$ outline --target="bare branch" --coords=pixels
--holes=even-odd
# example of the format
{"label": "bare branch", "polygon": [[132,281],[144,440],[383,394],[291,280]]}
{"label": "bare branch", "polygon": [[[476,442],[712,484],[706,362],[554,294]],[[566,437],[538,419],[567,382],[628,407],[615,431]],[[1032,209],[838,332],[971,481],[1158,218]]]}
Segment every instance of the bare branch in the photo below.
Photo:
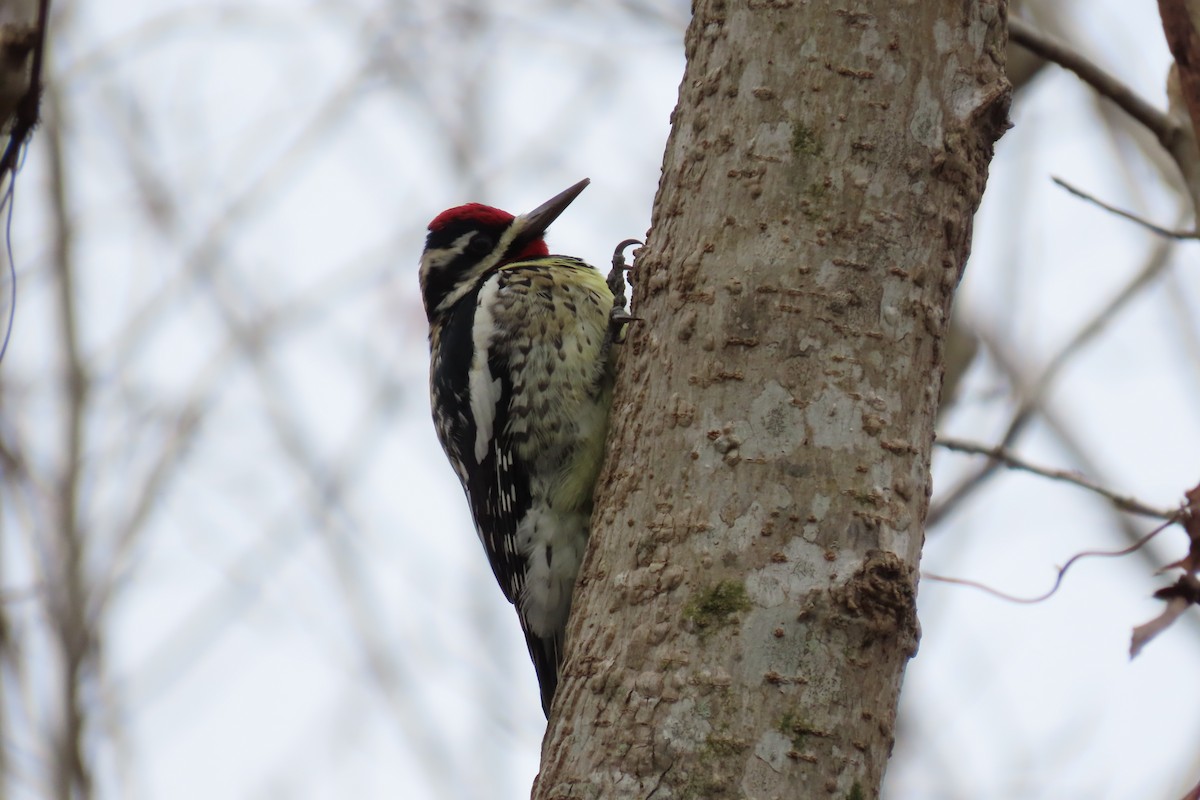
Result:
{"label": "bare branch", "polygon": [[[922,579],[970,587],[975,588],[1010,602],[1022,604],[1038,604],[1052,597],[1059,589],[1068,570],[1077,562],[1085,558],[1100,557],[1119,557],[1130,554],[1139,550],[1160,533],[1175,522],[1175,519],[1169,519],[1128,547],[1114,551],[1093,550],[1080,552],[1071,557],[1058,571],[1056,578],[1051,588],[1041,595],[1025,598],[1012,595],[979,582],[922,572]],[[1176,511],[1176,517],[1182,512]]]}
{"label": "bare branch", "polygon": [[1009,18],[1009,39],[1032,52],[1072,72],[1102,95],[1108,98],[1153,132],[1166,149],[1171,150],[1180,134],[1180,128],[1172,118],[1143,99],[1129,87],[1085,57],[1066,42],[1038,30],[1028,23],[1018,18]]}
{"label": "bare branch", "polygon": [[1014,454],[1003,446],[989,446],[954,438],[939,437],[934,445],[950,451],[985,456],[1011,469],[1028,472],[1053,480],[1067,482],[1104,497],[1120,510],[1130,513],[1164,519],[1173,519],[1178,513],[1178,509],[1164,509],[1151,506],[1132,497],[1118,494],[1075,472],[1039,466]]}
{"label": "bare branch", "polygon": [[[1106,304],[1051,358],[1037,379],[1027,388],[1019,385],[1017,368],[1006,355],[999,339],[985,331],[976,329],[976,334],[1002,369],[1012,378],[1013,389],[1020,399],[1020,404],[999,443],[999,447],[1008,447],[1015,441],[1032,419],[1059,373],[1075,354],[1094,339],[1140,291],[1158,277],[1170,261],[1169,257],[1174,249],[1174,241],[1169,239],[1160,240],[1144,267]],[[931,508],[927,516],[927,527],[932,528],[988,479],[1000,466],[999,462],[992,460],[950,490],[940,502]]]}
{"label": "bare branch", "polygon": [[1161,236],[1178,240],[1193,240],[1200,239],[1200,234],[1194,231],[1174,230],[1161,227],[1140,217],[1111,205],[1055,176],[1051,176],[1054,182],[1072,194],[1084,200],[1092,203],[1116,215],[1136,223]]}

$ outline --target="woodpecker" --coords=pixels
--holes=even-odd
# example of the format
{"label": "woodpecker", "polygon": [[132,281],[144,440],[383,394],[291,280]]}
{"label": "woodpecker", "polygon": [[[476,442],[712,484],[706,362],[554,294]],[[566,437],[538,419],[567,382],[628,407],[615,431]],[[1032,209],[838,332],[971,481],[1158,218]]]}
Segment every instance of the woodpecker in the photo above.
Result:
{"label": "woodpecker", "polygon": [[590,183],[585,178],[529,213],[517,216],[476,202],[452,208],[432,219],[420,265],[420,285],[429,325],[431,408],[437,436],[465,492],[477,532],[503,594],[515,606],[540,686],[543,711],[548,715],[558,678],[572,593],[588,536],[594,486],[603,456],[613,384],[612,351],[630,317],[625,310],[623,251],[637,240],[622,241],[614,255],[614,268],[607,280],[596,268],[575,257],[549,254],[544,231]]}

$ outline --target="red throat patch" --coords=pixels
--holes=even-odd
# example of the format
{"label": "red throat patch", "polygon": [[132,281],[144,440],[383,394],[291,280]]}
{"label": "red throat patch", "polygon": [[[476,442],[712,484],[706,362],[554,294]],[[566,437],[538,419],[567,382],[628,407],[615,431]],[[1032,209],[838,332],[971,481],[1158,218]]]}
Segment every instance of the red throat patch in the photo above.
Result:
{"label": "red throat patch", "polygon": [[532,258],[548,256],[549,252],[548,248],[543,238],[540,237],[529,242],[512,258],[505,261],[520,261]]}

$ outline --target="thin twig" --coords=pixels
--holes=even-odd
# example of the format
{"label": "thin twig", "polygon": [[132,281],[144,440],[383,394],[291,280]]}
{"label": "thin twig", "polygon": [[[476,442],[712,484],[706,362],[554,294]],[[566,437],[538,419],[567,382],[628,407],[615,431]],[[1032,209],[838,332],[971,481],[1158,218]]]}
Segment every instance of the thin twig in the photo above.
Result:
{"label": "thin twig", "polygon": [[939,437],[935,445],[949,451],[986,456],[1011,469],[1024,471],[1054,480],[1070,483],[1102,496],[1119,509],[1131,513],[1163,519],[1174,519],[1178,513],[1178,509],[1163,509],[1148,505],[1132,497],[1120,495],[1075,472],[1036,465],[1014,454],[1003,446],[989,446],[954,438]]}
{"label": "thin twig", "polygon": [[[1059,570],[1052,587],[1044,593],[1035,597],[1025,598],[1012,595],[979,582],[966,579],[955,578],[923,572],[921,579],[970,587],[975,588],[1010,602],[1022,604],[1035,604],[1043,602],[1053,596],[1061,587],[1065,574],[1077,561],[1090,557],[1118,557],[1130,554],[1140,549],[1152,539],[1176,521],[1172,518],[1165,521],[1129,547],[1114,551],[1097,550],[1080,552],[1071,557]],[[1179,515],[1181,511],[1175,511],[1175,516]]]}
{"label": "thin twig", "polygon": [[1166,229],[1133,214],[1111,205],[1055,176],[1051,176],[1054,182],[1072,194],[1084,200],[1092,203],[1116,215],[1136,223],[1161,236],[1178,240],[1193,240],[1200,239],[1200,233],[1193,231]]}
{"label": "thin twig", "polygon": [[[1001,461],[989,460],[974,472],[961,480],[932,506],[927,514],[926,527],[931,529],[937,526],[953,510],[978,489],[1000,469]],[[1022,405],[1011,421],[998,446],[1006,447],[1015,442],[1019,435],[1034,417],[1033,406]]]}
{"label": "thin twig", "polygon": [[[1001,369],[1009,375],[1014,392],[1020,399],[1020,404],[998,445],[1006,448],[1012,445],[1041,408],[1043,401],[1061,370],[1079,350],[1094,339],[1140,291],[1154,280],[1168,264],[1174,248],[1173,239],[1158,240],[1155,250],[1143,268],[1052,357],[1029,389],[1019,385],[1017,367],[1000,345],[998,338],[981,329],[975,329],[975,334]],[[951,489],[936,505],[930,508],[926,522],[928,529],[936,526],[952,510],[996,472],[1001,464],[992,459]]]}
{"label": "thin twig", "polygon": [[1038,30],[1028,23],[1018,18],[1009,18],[1009,39],[1024,48],[1072,72],[1102,95],[1108,98],[1155,134],[1161,143],[1170,151],[1180,134],[1181,128],[1168,114],[1156,108],[1136,94],[1132,89],[1085,57],[1064,41]]}

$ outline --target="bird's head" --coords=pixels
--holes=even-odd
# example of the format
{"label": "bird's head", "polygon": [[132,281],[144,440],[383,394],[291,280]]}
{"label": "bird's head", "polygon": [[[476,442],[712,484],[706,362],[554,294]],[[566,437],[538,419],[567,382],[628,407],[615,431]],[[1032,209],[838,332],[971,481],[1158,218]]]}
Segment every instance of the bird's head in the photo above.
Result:
{"label": "bird's head", "polygon": [[473,203],[448,209],[435,217],[431,223],[420,265],[420,281],[427,317],[432,320],[452,307],[487,275],[503,264],[550,254],[543,237],[546,229],[586,187],[590,181],[585,178],[530,212],[517,216],[489,206]]}

